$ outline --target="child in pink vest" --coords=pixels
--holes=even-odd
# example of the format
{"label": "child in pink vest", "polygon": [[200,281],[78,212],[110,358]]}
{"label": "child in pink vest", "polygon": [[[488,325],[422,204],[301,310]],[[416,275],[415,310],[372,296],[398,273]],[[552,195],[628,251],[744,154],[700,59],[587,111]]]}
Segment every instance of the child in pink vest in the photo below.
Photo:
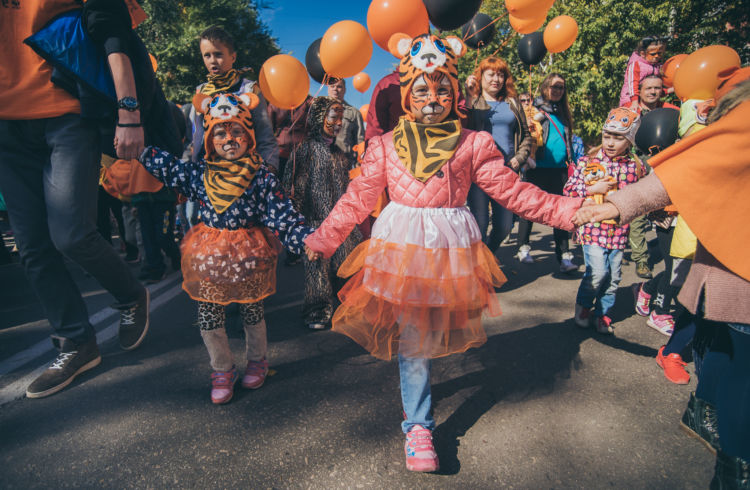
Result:
{"label": "child in pink vest", "polygon": [[621,90],[619,106],[627,106],[634,110],[639,106],[640,98],[639,89],[640,83],[646,76],[653,75],[659,75],[661,68],[666,46],[663,38],[653,36],[649,36],[642,39],[639,43],[636,49],[629,58],[625,74],[624,84]]}

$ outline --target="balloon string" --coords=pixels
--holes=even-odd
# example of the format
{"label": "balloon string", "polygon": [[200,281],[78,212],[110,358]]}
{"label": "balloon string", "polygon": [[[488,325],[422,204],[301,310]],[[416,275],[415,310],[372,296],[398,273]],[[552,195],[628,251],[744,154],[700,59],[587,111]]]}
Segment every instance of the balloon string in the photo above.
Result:
{"label": "balloon string", "polygon": [[512,31],[494,52],[489,56],[495,56],[499,51],[505,47],[508,43],[517,33],[514,31]]}
{"label": "balloon string", "polygon": [[507,15],[507,11],[506,13],[499,16],[493,20],[488,24],[475,32],[469,36],[468,35],[470,31],[470,30],[467,29],[467,31],[463,39],[464,42],[468,39],[475,36],[480,32],[485,29],[489,27],[503,18]]}
{"label": "balloon string", "polygon": [[[292,155],[293,165],[292,180],[290,192],[290,197],[294,197],[294,186],[296,171],[296,150],[299,146],[299,142],[292,147]],[[313,96],[313,99],[317,97],[322,89],[327,83],[329,76],[326,72],[321,83],[318,89]],[[290,134],[295,125],[299,120],[305,113],[305,111],[301,111],[292,121],[292,123],[289,128]],[[291,109],[291,114],[293,117],[295,108]],[[283,175],[279,177],[283,179]]]}

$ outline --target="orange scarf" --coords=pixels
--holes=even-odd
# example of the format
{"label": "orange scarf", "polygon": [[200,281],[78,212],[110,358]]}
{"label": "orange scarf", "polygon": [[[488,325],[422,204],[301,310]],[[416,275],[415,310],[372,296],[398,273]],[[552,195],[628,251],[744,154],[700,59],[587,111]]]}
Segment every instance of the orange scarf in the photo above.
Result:
{"label": "orange scarf", "polygon": [[672,202],[703,246],[727,268],[744,279],[750,281],[750,255],[747,250],[750,239],[750,228],[745,223],[750,213],[750,130],[747,123],[750,119],[750,99],[733,109],[713,124],[671,146],[652,158],[649,162],[665,188]]}

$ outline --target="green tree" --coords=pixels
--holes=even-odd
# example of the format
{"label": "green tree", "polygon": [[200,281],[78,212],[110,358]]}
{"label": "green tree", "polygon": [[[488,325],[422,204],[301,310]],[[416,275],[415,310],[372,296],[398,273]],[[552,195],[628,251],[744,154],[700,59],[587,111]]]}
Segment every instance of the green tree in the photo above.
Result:
{"label": "green tree", "polygon": [[[689,53],[700,47],[712,44],[725,44],[737,50],[746,65],[750,59],[750,45],[747,40],[750,27],[750,0],[739,0],[735,2],[711,0],[557,0],[547,15],[547,21],[563,14],[576,18],[579,28],[577,40],[572,47],[561,53],[548,55],[539,66],[531,67],[531,90],[535,90],[546,74],[556,72],[563,74],[566,78],[576,131],[589,144],[595,144],[599,138],[601,125],[608,111],[617,105],[627,60],[642,37],[653,34],[668,36],[667,56],[682,53]],[[460,60],[459,69],[462,79],[473,71],[477,61],[495,52],[509,63],[518,88],[527,90],[529,86],[529,68],[518,59],[517,46],[520,36],[512,32],[505,18],[497,22],[498,33],[492,43],[476,52],[472,50]],[[481,10],[494,18],[507,14],[503,0],[484,0]],[[505,47],[499,47],[511,36]]]}
{"label": "green tree", "polygon": [[[199,34],[211,25],[220,25],[234,38],[237,50],[237,60],[235,67],[249,67],[257,74],[264,61],[279,52],[276,42],[265,25],[258,19],[258,8],[252,0],[144,0],[143,7],[149,17],[136,30],[158,62],[157,75],[168,98],[178,102],[187,102],[191,100],[195,87],[206,79],[206,71],[199,52]],[[252,79],[257,75],[249,74]]]}

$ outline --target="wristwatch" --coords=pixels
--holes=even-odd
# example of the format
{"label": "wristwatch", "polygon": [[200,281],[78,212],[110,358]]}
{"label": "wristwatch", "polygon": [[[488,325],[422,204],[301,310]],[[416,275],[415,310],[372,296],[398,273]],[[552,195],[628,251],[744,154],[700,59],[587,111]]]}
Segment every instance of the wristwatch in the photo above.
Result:
{"label": "wristwatch", "polygon": [[130,112],[139,111],[140,105],[136,98],[127,96],[120,99],[117,103],[118,109],[124,109]]}

